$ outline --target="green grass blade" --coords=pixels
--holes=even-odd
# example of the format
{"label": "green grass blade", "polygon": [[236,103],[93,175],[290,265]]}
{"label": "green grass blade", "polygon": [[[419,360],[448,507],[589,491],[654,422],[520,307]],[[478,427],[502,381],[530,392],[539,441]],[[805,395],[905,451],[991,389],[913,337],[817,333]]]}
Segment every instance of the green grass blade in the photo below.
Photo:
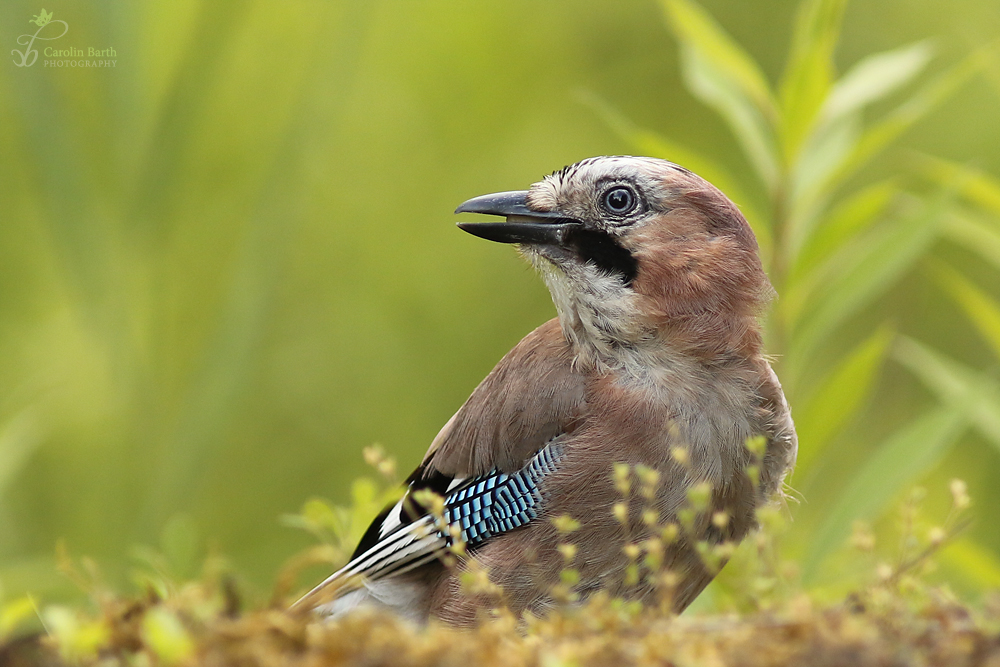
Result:
{"label": "green grass blade", "polygon": [[794,417],[800,445],[796,467],[797,474],[808,474],[812,465],[828,443],[867,399],[894,333],[888,327],[883,327],[850,351],[807,401],[796,403]]}
{"label": "green grass blade", "polygon": [[941,551],[939,558],[942,566],[948,573],[948,580],[951,581],[953,576],[965,580],[972,591],[980,592],[986,588],[995,589],[1000,588],[1000,559],[994,551],[967,538],[957,540]]}
{"label": "green grass blade", "polygon": [[856,148],[862,135],[862,126],[860,114],[845,116],[827,127],[826,131],[812,134],[789,175],[788,231],[789,241],[786,246],[791,264],[807,242],[824,209],[828,206],[829,194],[826,186],[831,174],[836,173]]}
{"label": "green grass blade", "polygon": [[933,50],[930,42],[925,40],[889,51],[871,55],[856,63],[834,86],[822,109],[822,122],[827,123],[845,115],[859,111],[868,105],[884,98],[909,83],[923,71],[932,58]]}
{"label": "green grass blade", "polygon": [[934,393],[942,404],[962,410],[977,431],[1000,450],[1000,387],[992,378],[981,375],[910,338],[900,337],[894,347],[893,356],[917,377],[928,389]]}
{"label": "green grass blade", "polygon": [[906,425],[887,440],[859,469],[834,503],[825,522],[816,532],[809,551],[803,562],[803,579],[807,582],[814,581],[825,558],[844,543],[855,520],[870,520],[878,517],[898,493],[914,482],[936,465],[958,438],[967,424],[961,408],[949,406],[941,406]]}
{"label": "green grass blade", "polygon": [[687,0],[662,0],[669,26],[680,42],[683,72],[686,84],[693,94],[720,114],[728,124],[763,182],[772,190],[776,187],[780,171],[773,130],[779,115],[773,94],[759,66],[700,6]]}
{"label": "green grass blade", "polygon": [[922,171],[933,180],[941,184],[959,183],[959,193],[970,202],[995,215],[1000,216],[1000,179],[973,167],[930,156],[922,156]]}
{"label": "green grass blade", "polygon": [[889,205],[901,192],[897,178],[890,178],[867,186],[845,198],[821,220],[816,230],[796,257],[789,280],[795,282],[802,280],[819,268],[821,264],[853,238],[867,230],[886,213]]}
{"label": "green grass blade", "polygon": [[781,134],[785,163],[792,164],[797,155],[827,98],[835,74],[833,56],[838,39],[846,0],[810,0],[800,5],[793,34],[793,40],[788,62],[779,87],[779,94],[782,110]]}
{"label": "green grass blade", "polygon": [[889,94],[911,80],[923,70],[930,58],[930,46],[923,42],[863,60],[832,88],[829,96],[824,102],[820,119],[791,163],[790,177],[792,181],[789,221],[791,239],[787,250],[794,257],[806,243],[832,191],[830,184],[845,176],[844,166],[856,158],[863,142],[869,138],[869,133],[863,133],[861,113],[866,105]]}
{"label": "green grass blade", "polygon": [[926,252],[938,235],[950,197],[944,193],[924,205],[916,215],[902,217],[873,231],[837,255],[844,258],[844,270],[807,294],[791,294],[791,300],[804,305],[802,314],[792,311],[791,322],[797,325],[793,331],[788,357],[789,366],[794,374],[801,363],[810,357],[817,346],[847,319],[880,296]]}
{"label": "green grass blade", "polygon": [[930,266],[932,276],[941,288],[959,305],[985,341],[990,345],[995,356],[1000,360],[1000,305],[985,292],[946,263],[935,260]]}
{"label": "green grass blade", "polygon": [[953,211],[946,223],[944,229],[945,236],[951,241],[968,249],[996,267],[1000,269],[1000,231],[995,224],[990,224],[977,216],[960,211]]}
{"label": "green grass blade", "polygon": [[[981,56],[968,59],[924,86],[885,118],[861,131],[861,108],[856,105],[862,101],[861,84],[853,84],[838,104],[842,107],[842,111],[820,126],[809,139],[792,171],[789,253],[794,257],[806,243],[826,201],[842,183],[948,97],[980,67]],[[895,65],[899,70],[897,78],[907,74],[903,69],[914,69],[919,64],[920,54],[916,49],[911,53],[900,55]]]}
{"label": "green grass blade", "polygon": [[738,43],[734,41],[708,13],[696,3],[688,0],[661,0],[670,21],[670,25],[678,39],[702,50],[711,57],[714,66],[726,74],[728,79],[738,86],[764,115],[770,118],[777,118],[777,106],[766,78],[756,62]]}
{"label": "green grass blade", "polygon": [[34,409],[28,408],[20,412],[6,422],[0,429],[0,500],[8,484],[15,478],[36,448],[42,443],[42,436],[38,416]]}
{"label": "green grass blade", "polygon": [[982,54],[975,54],[965,60],[920,88],[915,94],[880,121],[872,125],[866,130],[855,148],[839,167],[828,176],[823,186],[824,191],[830,192],[848,177],[856,172],[863,166],[955,92],[962,85],[970,79],[974,73],[981,68]]}

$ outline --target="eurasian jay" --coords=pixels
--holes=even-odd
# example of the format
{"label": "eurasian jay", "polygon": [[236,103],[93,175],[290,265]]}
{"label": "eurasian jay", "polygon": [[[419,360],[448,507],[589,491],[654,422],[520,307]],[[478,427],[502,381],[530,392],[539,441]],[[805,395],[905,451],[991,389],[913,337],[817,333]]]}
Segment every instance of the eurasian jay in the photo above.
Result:
{"label": "eurasian jay", "polygon": [[[500,361],[432,442],[423,462],[409,478],[405,497],[374,520],[349,562],[296,604],[332,616],[362,604],[386,607],[418,622],[433,616],[459,626],[474,622],[485,601],[462,590],[460,574],[469,560],[446,565],[444,556],[455,539],[464,541],[465,551],[499,588],[511,610],[542,613],[555,602],[553,591],[567,562],[561,543],[573,543],[576,599],[598,590],[635,599],[650,599],[655,587],[647,579],[628,581],[626,545],[655,529],[639,518],[654,512],[656,527],[675,525],[694,488],[709,489],[704,505],[662,552],[661,567],[673,573],[672,609],[682,611],[715,576],[695,546],[739,542],[755,525],[755,509],[779,496],[783,479],[795,462],[797,439],[782,388],[763,353],[759,316],[774,292],[761,266],[755,235],[738,209],[723,193],[689,170],[658,158],[596,157],[563,168],[525,190],[487,195],[465,201],[455,212],[506,216],[504,222],[458,223],[459,228],[488,240],[516,244],[524,257],[542,273],[559,315],[531,332]],[[653,472],[654,489],[642,503],[628,498],[622,516],[623,488],[612,472],[617,463]],[[437,517],[419,499],[426,488],[443,497]],[[578,527],[568,534],[553,520],[568,515]]]}

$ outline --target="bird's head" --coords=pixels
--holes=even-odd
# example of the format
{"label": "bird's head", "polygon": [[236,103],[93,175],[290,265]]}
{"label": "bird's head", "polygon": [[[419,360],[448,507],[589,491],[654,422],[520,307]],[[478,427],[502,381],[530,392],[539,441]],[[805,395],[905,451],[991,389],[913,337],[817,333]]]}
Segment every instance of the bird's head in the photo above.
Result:
{"label": "bird's head", "polygon": [[756,354],[761,343],[757,318],[772,289],[761,267],[755,236],[737,207],[713,185],[689,171],[664,160],[635,157],[601,157],[584,160],[556,172],[524,190],[476,197],[460,205],[456,211],[506,216],[505,222],[458,223],[463,230],[489,240],[518,244],[524,255],[542,271],[554,299],[565,335],[578,349],[591,351],[596,360],[666,347],[707,358],[736,354]]}

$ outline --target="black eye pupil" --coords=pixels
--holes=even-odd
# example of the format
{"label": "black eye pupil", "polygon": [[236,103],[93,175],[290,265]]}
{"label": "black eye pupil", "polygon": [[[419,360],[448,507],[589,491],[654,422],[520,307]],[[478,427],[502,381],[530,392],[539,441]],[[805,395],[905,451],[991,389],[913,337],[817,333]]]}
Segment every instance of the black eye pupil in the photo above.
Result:
{"label": "black eye pupil", "polygon": [[607,209],[613,213],[622,214],[631,211],[635,205],[635,197],[629,188],[619,187],[611,190],[605,195],[604,200]]}

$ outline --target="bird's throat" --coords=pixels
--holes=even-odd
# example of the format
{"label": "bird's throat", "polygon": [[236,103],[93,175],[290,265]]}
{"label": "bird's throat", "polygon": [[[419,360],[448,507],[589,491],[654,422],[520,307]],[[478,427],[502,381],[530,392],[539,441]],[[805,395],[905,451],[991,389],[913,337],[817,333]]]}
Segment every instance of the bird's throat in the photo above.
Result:
{"label": "bird's throat", "polygon": [[529,258],[540,272],[548,287],[558,314],[561,328],[566,339],[572,345],[578,365],[601,368],[630,366],[650,351],[645,349],[655,344],[655,333],[641,313],[637,296],[616,273],[611,273],[592,263],[558,263],[538,253],[529,253]]}

